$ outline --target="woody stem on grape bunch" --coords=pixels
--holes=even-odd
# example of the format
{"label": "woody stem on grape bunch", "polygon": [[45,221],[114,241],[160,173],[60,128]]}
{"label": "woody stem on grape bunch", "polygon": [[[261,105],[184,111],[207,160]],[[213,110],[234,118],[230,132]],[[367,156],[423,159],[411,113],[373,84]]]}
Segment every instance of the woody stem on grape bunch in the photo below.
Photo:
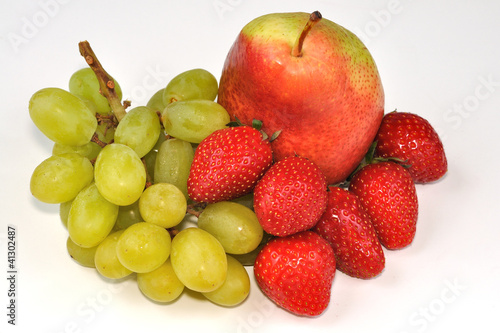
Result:
{"label": "woody stem on grape bunch", "polygon": [[108,101],[113,113],[119,122],[126,114],[125,108],[117,94],[115,90],[115,84],[112,78],[104,69],[97,58],[90,45],[88,41],[83,41],[79,43],[79,47],[80,53],[85,59],[90,68],[93,70],[96,75],[99,82],[101,94],[106,97]]}

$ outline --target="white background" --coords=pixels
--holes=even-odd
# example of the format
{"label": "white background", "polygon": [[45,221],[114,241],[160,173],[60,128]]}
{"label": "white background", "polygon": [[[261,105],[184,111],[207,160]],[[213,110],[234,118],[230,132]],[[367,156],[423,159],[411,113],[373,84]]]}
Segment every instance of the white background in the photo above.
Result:
{"label": "white background", "polygon": [[[170,331],[177,329],[216,332],[303,332],[381,332],[398,333],[459,331],[466,332],[489,331],[497,326],[500,295],[500,252],[498,147],[500,115],[500,45],[498,41],[500,1],[412,1],[408,0],[336,1],[210,0],[154,1],[0,0],[1,163],[0,274],[0,332],[45,332]],[[126,97],[135,105],[145,104],[151,95],[182,71],[202,66],[219,78],[226,54],[242,27],[252,19],[265,13],[320,10],[323,16],[357,33],[369,48],[379,68],[386,94],[386,112],[396,109],[420,114],[431,122],[441,135],[449,162],[449,173],[436,184],[417,186],[420,208],[417,233],[413,244],[404,250],[386,253],[386,268],[380,277],[367,281],[354,279],[338,272],[334,281],[330,306],[321,317],[314,319],[296,317],[276,307],[261,294],[253,279],[250,297],[241,306],[229,309],[216,306],[188,292],[172,305],[157,305],[142,296],[133,279],[114,284],[103,279],[93,270],[80,267],[66,255],[66,231],[59,220],[57,205],[40,204],[29,193],[29,180],[34,167],[50,155],[52,144],[40,134],[30,120],[27,107],[30,96],[39,89],[51,86],[65,88],[72,73],[86,64],[78,51],[78,41],[88,40],[104,66],[119,82]],[[7,224],[17,227],[17,323],[15,327],[7,324]]]}

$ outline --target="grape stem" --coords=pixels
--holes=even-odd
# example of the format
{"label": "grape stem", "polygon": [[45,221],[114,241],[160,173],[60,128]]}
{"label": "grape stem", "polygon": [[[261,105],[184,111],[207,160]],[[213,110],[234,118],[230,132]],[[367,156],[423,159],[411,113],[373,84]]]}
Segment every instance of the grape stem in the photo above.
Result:
{"label": "grape stem", "polygon": [[180,231],[175,228],[168,228],[167,230],[169,233],[172,239],[173,238],[180,232]]}
{"label": "grape stem", "polygon": [[152,178],[148,171],[147,165],[145,159],[146,158],[141,158],[141,160],[144,166],[146,173],[146,183],[145,188],[147,188],[152,185],[154,183]]}
{"label": "grape stem", "polygon": [[103,148],[108,144],[100,140],[98,134],[96,133],[95,132],[91,139],[91,141],[97,144],[102,148]]}
{"label": "grape stem", "polygon": [[99,82],[101,94],[106,97],[108,101],[113,113],[119,122],[126,114],[125,108],[122,104],[114,88],[115,84],[112,78],[104,69],[97,58],[90,45],[88,41],[83,41],[79,43],[79,47],[80,53],[85,59],[90,68],[93,70],[96,75]]}
{"label": "grape stem", "polygon": [[199,217],[202,212],[207,205],[207,203],[196,202],[187,206],[186,213],[187,213],[194,216]]}
{"label": "grape stem", "polygon": [[187,207],[187,208],[186,212],[191,215],[198,217],[201,213],[201,211],[198,211],[191,207]]}

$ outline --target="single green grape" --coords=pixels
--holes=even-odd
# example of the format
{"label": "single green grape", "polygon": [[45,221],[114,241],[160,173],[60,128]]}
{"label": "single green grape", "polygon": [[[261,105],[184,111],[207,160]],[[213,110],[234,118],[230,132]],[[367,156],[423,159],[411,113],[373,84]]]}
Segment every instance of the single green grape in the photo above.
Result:
{"label": "single green grape", "polygon": [[123,266],[119,260],[117,256],[116,249],[119,237],[123,234],[124,230],[120,230],[109,234],[97,247],[95,254],[95,266],[98,272],[103,276],[107,278],[114,279],[119,279],[130,275],[132,271]]}
{"label": "single green grape", "polygon": [[59,208],[59,216],[65,228],[67,229],[67,223],[68,219],[69,211],[71,207],[73,200],[71,200],[66,202],[60,203]]}
{"label": "single green grape", "polygon": [[141,216],[144,218],[144,221],[158,225],[164,228],[170,228],[176,226],[182,221],[186,214],[187,205],[187,201],[183,193],[174,185],[167,183],[158,183],[148,187],[139,198],[139,207]]}
{"label": "single green grape", "polygon": [[102,149],[97,158],[94,167],[94,172],[95,182],[100,193],[109,201],[117,205],[122,206],[130,205],[139,199],[144,189],[146,181],[146,173],[145,168],[141,160],[133,149],[123,144],[114,143],[106,146]]}
{"label": "single green grape", "polygon": [[254,195],[252,191],[251,193],[241,196],[230,201],[238,203],[245,206],[246,207],[253,210],[253,205]]}
{"label": "single green grape", "polygon": [[52,151],[52,155],[58,155],[66,153],[76,153],[91,160],[95,159],[99,153],[102,148],[98,144],[94,142],[90,142],[82,146],[71,146],[63,145],[58,143],[54,143]]}
{"label": "single green grape", "polygon": [[57,88],[44,88],[34,93],[29,102],[29,113],[33,122],[42,133],[54,142],[71,146],[81,146],[88,143],[91,139],[97,127],[97,121],[95,116],[81,99],[67,91]]}
{"label": "single green grape", "polygon": [[94,259],[95,253],[97,249],[97,246],[86,248],[80,246],[73,242],[69,236],[66,243],[68,253],[71,257],[74,260],[81,265],[85,267],[95,268],[95,263]]}
{"label": "single green grape", "polygon": [[98,113],[98,109],[94,102],[87,99],[81,96],[74,94],[76,96],[80,98],[86,105],[91,111],[94,115]]}
{"label": "single green grape", "polygon": [[242,265],[247,266],[253,266],[255,262],[256,258],[261,251],[264,246],[273,238],[273,236],[265,232],[264,233],[263,238],[261,242],[257,247],[257,248],[252,251],[248,253],[242,254],[236,255],[238,254],[231,254],[231,256],[239,261]]}
{"label": "single green grape", "polygon": [[171,246],[171,237],[167,230],[157,225],[146,222],[139,222],[128,227],[119,238],[117,244],[116,251],[119,261],[127,268],[134,272],[141,273],[149,272],[159,267],[166,261],[170,254]]}
{"label": "single green grape", "polygon": [[147,172],[149,176],[151,181],[153,182],[154,178],[155,168],[156,159],[158,154],[159,148],[160,148],[162,143],[166,140],[166,136],[164,132],[162,131],[161,131],[158,139],[155,145],[143,158],[143,160],[146,166]]}
{"label": "single green grape", "polygon": [[[106,114],[110,112],[111,108],[106,98],[100,92],[100,87],[98,79],[92,69],[87,67],[77,71],[70,77],[69,84],[69,90],[70,92],[94,103],[97,108],[99,114]],[[112,78],[115,85],[115,91],[119,99],[122,100],[122,91],[117,81]]]}
{"label": "single green grape", "polygon": [[187,178],[188,180],[191,165],[194,158],[194,150],[189,142],[175,138],[164,141],[161,145],[156,157],[154,175],[154,183],[169,183],[174,185],[179,188],[187,199],[188,198],[187,187]]}
{"label": "single green grape", "polygon": [[190,227],[182,230],[172,239],[171,258],[172,265],[177,276],[182,283],[189,289],[200,292],[209,292],[218,288],[224,283],[227,273],[227,258],[224,249],[218,240],[213,236],[202,229]]}
{"label": "single green grape", "polygon": [[171,302],[178,298],[182,293],[185,287],[175,274],[171,262],[170,257],[158,268],[150,272],[137,274],[137,283],[139,288],[144,295],[150,299],[157,302]]}
{"label": "single green grape", "polygon": [[34,170],[30,182],[30,190],[34,197],[43,202],[48,203],[62,203],[74,199],[80,191],[92,182],[94,171],[92,164],[87,158],[75,153],[66,153],[68,154],[54,155],[41,162]]}
{"label": "single green grape", "polygon": [[113,228],[114,231],[122,230],[127,228],[131,225],[139,222],[143,222],[144,220],[140,214],[139,205],[139,199],[131,205],[123,206],[119,206],[119,210],[117,219]]}
{"label": "single green grape", "polygon": [[200,143],[206,137],[215,131],[226,127],[230,121],[230,117],[227,111],[219,104],[215,102],[207,100],[187,100],[169,104],[164,110],[162,114],[162,119],[166,133],[174,137],[193,143]]}
{"label": "single green grape", "polygon": [[205,297],[214,303],[223,306],[235,306],[243,302],[248,297],[250,290],[250,281],[248,273],[242,264],[237,260],[227,254],[227,276],[225,282],[216,290],[209,292],[202,293]]}
{"label": "single green grape", "polygon": [[106,123],[98,124],[98,125],[96,129],[97,138],[101,141],[107,144],[112,143],[114,140],[115,129],[111,124]]}
{"label": "single green grape", "polygon": [[217,79],[209,72],[203,69],[192,69],[179,74],[169,81],[163,93],[163,100],[164,106],[177,101],[196,99],[201,99],[213,101],[217,95],[218,91],[218,86]]}
{"label": "single green grape", "polygon": [[147,107],[142,106],[134,108],[127,112],[123,118],[119,123],[114,134],[114,139],[115,143],[123,144],[132,148],[137,154],[141,158],[147,154],[155,145],[158,140],[161,130],[161,126],[159,118],[156,112]]}
{"label": "single green grape", "polygon": [[163,101],[163,96],[165,88],[161,88],[163,89],[158,90],[149,100],[146,105],[148,107],[152,109],[157,112],[162,112],[166,106]]}
{"label": "single green grape", "polygon": [[198,219],[198,227],[208,232],[218,239],[227,253],[234,254],[243,254],[248,253],[255,249],[261,242],[263,235],[263,230],[259,222],[255,213],[249,208],[234,202],[222,201],[216,203],[210,204],[203,210]]}
{"label": "single green grape", "polygon": [[116,221],[119,209],[118,206],[110,202],[103,197],[98,190],[94,182],[80,192],[73,201],[69,212],[67,224],[69,235],[76,244],[82,247],[92,247],[97,245],[105,239],[112,229]]}

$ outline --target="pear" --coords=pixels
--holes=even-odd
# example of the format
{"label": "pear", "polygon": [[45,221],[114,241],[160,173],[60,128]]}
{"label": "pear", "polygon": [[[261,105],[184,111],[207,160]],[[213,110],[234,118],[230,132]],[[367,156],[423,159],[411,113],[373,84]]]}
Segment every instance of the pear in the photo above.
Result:
{"label": "pear", "polygon": [[366,47],[357,36],[345,28],[324,18],[316,11],[311,14],[303,13],[273,13],[256,18],[243,27],[227,55],[219,84],[218,101],[228,112],[233,120],[237,119],[244,124],[251,124],[254,118],[263,122],[262,130],[271,137],[273,133],[281,133],[272,142],[274,159],[278,161],[288,156],[296,155],[308,158],[317,164],[325,174],[328,184],[341,183],[356,168],[368,150],[377,132],[384,114],[384,93],[380,77],[374,60]]}

